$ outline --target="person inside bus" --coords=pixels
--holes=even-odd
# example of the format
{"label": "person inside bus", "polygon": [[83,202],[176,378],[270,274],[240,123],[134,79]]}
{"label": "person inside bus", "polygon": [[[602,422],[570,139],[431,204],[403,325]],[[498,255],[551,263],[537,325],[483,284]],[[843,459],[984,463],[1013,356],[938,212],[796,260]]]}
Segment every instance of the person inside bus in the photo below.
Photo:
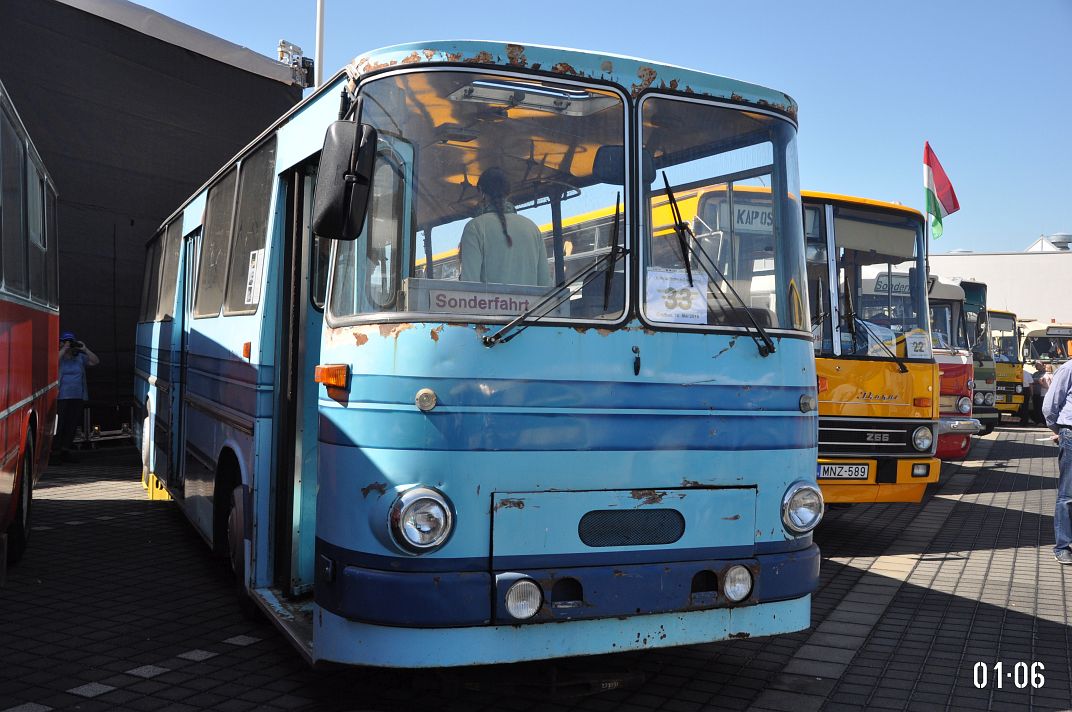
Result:
{"label": "person inside bus", "polygon": [[542,233],[533,221],[517,213],[514,207],[507,199],[510,189],[508,178],[501,169],[493,167],[484,171],[477,184],[482,196],[478,214],[468,222],[463,230],[460,244],[461,280],[520,285],[551,286],[551,278]]}
{"label": "person inside bus", "polygon": [[57,400],[58,410],[57,436],[55,446],[58,461],[75,460],[70,452],[76,428],[81,420],[85,403],[88,398],[88,390],[86,380],[86,368],[99,364],[99,358],[71,332],[64,332],[60,338],[59,357],[59,388]]}

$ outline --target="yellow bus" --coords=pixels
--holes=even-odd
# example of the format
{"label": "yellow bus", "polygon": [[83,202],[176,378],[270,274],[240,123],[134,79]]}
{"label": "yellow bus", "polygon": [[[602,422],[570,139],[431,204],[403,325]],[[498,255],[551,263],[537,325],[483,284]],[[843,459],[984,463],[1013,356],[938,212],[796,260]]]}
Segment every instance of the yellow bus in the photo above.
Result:
{"label": "yellow bus", "polygon": [[939,371],[933,356],[929,332],[923,215],[905,206],[849,196],[804,192],[803,197],[810,302],[817,370],[819,409],[819,483],[827,503],[920,502],[927,484],[938,481],[940,462],[935,458],[939,413]]}
{"label": "yellow bus", "polygon": [[996,370],[996,407],[1001,415],[1019,415],[1025,399],[1022,382],[1023,376],[1023,365],[1020,355],[1020,328],[1015,314],[1007,311],[989,310],[989,329]]}

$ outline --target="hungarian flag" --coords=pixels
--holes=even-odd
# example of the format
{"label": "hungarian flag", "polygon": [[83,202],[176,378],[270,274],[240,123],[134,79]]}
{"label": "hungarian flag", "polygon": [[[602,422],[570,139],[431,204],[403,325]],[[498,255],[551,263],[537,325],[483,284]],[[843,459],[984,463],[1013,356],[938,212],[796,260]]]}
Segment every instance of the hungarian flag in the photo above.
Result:
{"label": "hungarian flag", "polygon": [[928,142],[925,142],[924,159],[924,178],[926,209],[928,214],[932,215],[931,230],[934,239],[938,238],[943,234],[942,221],[946,216],[959,210],[959,204],[953,187],[939,161]]}

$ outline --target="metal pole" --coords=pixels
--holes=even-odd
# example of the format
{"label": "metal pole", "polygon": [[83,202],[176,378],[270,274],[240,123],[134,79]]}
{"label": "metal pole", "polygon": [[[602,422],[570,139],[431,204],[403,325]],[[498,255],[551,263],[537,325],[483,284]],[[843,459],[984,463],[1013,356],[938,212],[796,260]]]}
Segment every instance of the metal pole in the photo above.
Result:
{"label": "metal pole", "polygon": [[323,40],[324,0],[316,0],[316,35],[315,58],[315,86],[318,87],[323,83]]}

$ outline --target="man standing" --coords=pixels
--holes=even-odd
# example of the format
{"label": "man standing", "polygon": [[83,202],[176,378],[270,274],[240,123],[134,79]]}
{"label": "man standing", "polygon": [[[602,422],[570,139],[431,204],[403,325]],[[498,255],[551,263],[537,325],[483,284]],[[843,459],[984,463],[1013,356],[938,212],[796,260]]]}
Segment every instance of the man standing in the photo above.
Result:
{"label": "man standing", "polygon": [[1072,366],[1070,361],[1061,366],[1052,377],[1052,381],[1045,398],[1042,408],[1046,424],[1054,433],[1052,439],[1058,446],[1058,460],[1059,474],[1056,505],[1054,518],[1055,536],[1054,557],[1061,564],[1072,564],[1072,486]]}

